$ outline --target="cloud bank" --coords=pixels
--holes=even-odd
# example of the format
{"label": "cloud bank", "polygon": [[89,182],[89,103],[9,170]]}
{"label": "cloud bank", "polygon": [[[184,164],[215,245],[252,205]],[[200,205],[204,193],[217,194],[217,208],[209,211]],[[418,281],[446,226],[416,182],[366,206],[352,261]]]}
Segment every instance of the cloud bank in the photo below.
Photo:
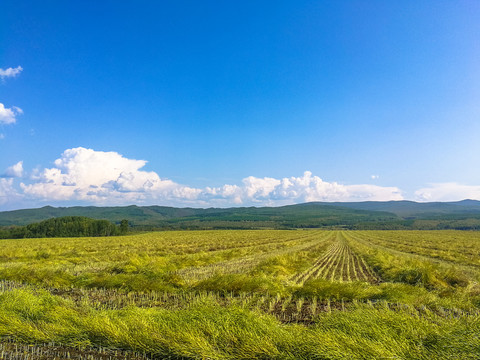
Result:
{"label": "cloud bank", "polygon": [[[22,193],[27,199],[46,201],[79,201],[97,204],[153,203],[183,206],[279,205],[313,201],[353,201],[376,200],[403,200],[402,192],[396,187],[384,187],[373,185],[345,185],[334,182],[327,182],[307,171],[302,176],[277,179],[268,177],[262,178],[251,176],[244,178],[240,184],[226,184],[220,187],[196,188],[176,183],[168,179],[163,179],[155,172],[142,170],[148,161],[127,158],[116,152],[105,152],[79,147],[66,150],[54,163],[54,167],[44,169],[32,177],[31,183],[23,182],[19,185]],[[18,175],[23,172],[23,168],[15,172],[13,168],[9,172]],[[19,169],[21,164],[15,164]]]}
{"label": "cloud bank", "polygon": [[[112,205],[141,204],[153,204],[175,206],[221,207],[236,206],[275,206],[306,202],[319,201],[329,202],[338,201],[373,201],[404,200],[404,195],[398,187],[388,187],[369,184],[357,184],[349,185],[325,181],[308,171],[297,177],[273,178],[248,176],[237,184],[227,184],[217,187],[194,188],[160,177],[156,172],[143,170],[148,161],[127,158],[116,152],[107,152],[80,147],[65,150],[58,159],[54,161],[53,167],[36,170],[26,177],[22,161],[8,167],[0,181],[0,205],[13,202],[39,205],[45,203]],[[415,192],[415,201],[453,201],[468,198],[480,200],[480,186],[470,186],[454,183],[431,184]]]}
{"label": "cloud bank", "polygon": [[480,186],[476,186],[459,184],[454,182],[448,183],[438,183],[432,184],[428,187],[422,188],[415,192],[415,199],[419,201],[455,201],[461,199],[473,199],[480,200]]}
{"label": "cloud bank", "polygon": [[207,196],[219,199],[228,200],[236,204],[250,204],[273,205],[318,201],[332,202],[333,201],[360,201],[403,200],[402,192],[396,187],[384,187],[373,185],[364,184],[360,185],[345,185],[334,182],[327,182],[307,171],[301,176],[278,179],[265,177],[266,178],[257,178],[252,176],[245,178],[240,186],[234,185],[225,185],[220,188],[206,188],[201,194]]}

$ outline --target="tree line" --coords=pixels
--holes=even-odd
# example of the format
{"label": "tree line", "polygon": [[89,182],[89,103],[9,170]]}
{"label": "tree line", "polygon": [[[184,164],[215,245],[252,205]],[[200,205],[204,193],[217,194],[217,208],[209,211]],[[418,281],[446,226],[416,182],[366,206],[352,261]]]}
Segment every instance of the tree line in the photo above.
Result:
{"label": "tree line", "polygon": [[57,237],[88,237],[109,236],[122,235],[127,233],[129,227],[128,220],[123,220],[117,225],[107,220],[97,220],[86,217],[76,216],[67,216],[65,217],[53,218],[24,226],[13,226],[0,228],[0,239],[7,239],[32,238]]}

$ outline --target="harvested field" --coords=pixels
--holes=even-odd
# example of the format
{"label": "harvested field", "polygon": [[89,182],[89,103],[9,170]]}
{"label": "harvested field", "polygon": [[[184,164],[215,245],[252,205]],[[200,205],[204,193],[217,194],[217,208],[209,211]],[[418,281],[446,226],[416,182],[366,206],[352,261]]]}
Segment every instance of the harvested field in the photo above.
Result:
{"label": "harvested field", "polygon": [[[162,232],[119,237],[95,238],[4,240],[0,244],[0,359],[97,359],[101,360],[270,358],[275,359],[337,359],[339,351],[351,358],[409,358],[414,359],[475,358],[479,349],[480,275],[475,255],[480,251],[480,235],[472,232],[321,231],[317,230],[277,231],[269,230]],[[433,345],[421,345],[437,336],[441,339]]]}
{"label": "harvested field", "polygon": [[379,278],[362,257],[354,252],[349,245],[343,233],[336,233],[336,240],[321,257],[319,257],[311,267],[305,271],[292,277],[292,281],[301,285],[307,280],[319,278],[332,281],[363,281],[373,283],[378,282]]}

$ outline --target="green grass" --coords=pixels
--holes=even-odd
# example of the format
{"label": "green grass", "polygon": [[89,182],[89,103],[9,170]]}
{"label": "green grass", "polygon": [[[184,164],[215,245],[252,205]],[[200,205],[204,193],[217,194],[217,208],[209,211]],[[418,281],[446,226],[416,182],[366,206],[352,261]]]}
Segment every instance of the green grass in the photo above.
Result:
{"label": "green grass", "polygon": [[44,342],[53,341],[73,346],[84,346],[93,345],[142,351],[157,355],[193,358],[230,359],[308,359],[395,358],[408,359],[447,358],[473,358],[480,350],[479,338],[480,324],[478,316],[468,315],[460,318],[442,317],[430,312],[420,312],[410,307],[393,310],[386,306],[377,308],[367,305],[358,305],[349,311],[334,311],[317,316],[314,325],[308,327],[296,324],[282,325],[272,316],[236,305],[231,305],[220,307],[209,299],[200,299],[179,310],[131,307],[120,310],[93,310],[87,307],[80,307],[45,292],[34,292],[23,290],[16,290],[0,295],[0,335],[14,337],[25,342]]}
{"label": "green grass", "polygon": [[[480,297],[478,256],[480,249],[480,234],[473,232],[445,231],[283,231],[273,230],[229,231],[157,232],[122,237],[6,240],[0,241],[0,336],[17,343],[42,344],[54,343],[87,353],[96,349],[119,349],[144,353],[147,358],[164,357],[198,359],[476,359],[480,352]],[[362,271],[374,275],[366,277],[358,276]]]}

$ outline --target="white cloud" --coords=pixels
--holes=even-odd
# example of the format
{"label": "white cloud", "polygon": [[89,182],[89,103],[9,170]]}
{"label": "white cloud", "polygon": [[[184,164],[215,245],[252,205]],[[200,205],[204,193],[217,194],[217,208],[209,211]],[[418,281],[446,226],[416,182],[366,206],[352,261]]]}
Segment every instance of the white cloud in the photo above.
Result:
{"label": "white cloud", "polygon": [[276,179],[267,177],[263,178],[258,178],[250,176],[242,180],[244,187],[244,191],[247,198],[256,199],[268,198],[275,190],[281,183],[281,181]]}
{"label": "white cloud", "polygon": [[14,68],[9,67],[11,68],[4,69],[0,68],[0,77],[2,80],[9,77],[15,77],[24,69],[20,66]]}
{"label": "white cloud", "polygon": [[[349,185],[325,181],[308,171],[298,177],[287,177],[278,179],[269,177],[262,178],[251,176],[244,178],[239,184],[227,184],[217,187],[196,188],[182,185],[168,179],[162,179],[156,172],[143,170],[148,161],[127,158],[116,152],[105,152],[80,147],[65,150],[52,167],[32,170],[27,180],[24,176],[23,161],[9,167],[0,180],[0,204],[19,202],[28,202],[37,204],[41,201],[54,202],[80,203],[84,202],[98,205],[153,204],[177,206],[199,206],[203,207],[218,206],[274,206],[315,201],[380,201],[404,199],[402,192],[398,187],[386,187],[369,184],[357,184]],[[480,186],[463,185],[456,183],[440,183],[421,188],[415,192],[415,201],[454,201],[468,198],[480,200]],[[18,177],[25,178],[18,186],[15,182]]]}
{"label": "white cloud", "polygon": [[15,189],[13,185],[13,178],[5,179],[7,178],[0,178],[0,205],[3,205],[16,199],[19,198],[19,195]]}
{"label": "white cloud", "polygon": [[16,116],[23,114],[23,110],[15,106],[11,108],[7,108],[3,105],[5,104],[0,103],[0,124],[14,124],[16,121]]}
{"label": "white cloud", "polygon": [[465,199],[469,199],[480,200],[480,186],[476,186],[459,184],[454,182],[448,183],[438,183],[430,184],[429,187],[421,188],[415,192],[415,200],[420,201],[456,201]]}
{"label": "white cloud", "polygon": [[187,199],[192,197],[192,189],[178,185],[172,181],[162,179],[154,172],[149,172],[140,170],[147,162],[143,160],[128,159],[115,152],[104,152],[80,147],[66,150],[59,159],[54,162],[55,167],[45,169],[36,176],[32,184],[20,184],[25,194],[30,197],[47,200],[83,200],[98,203],[124,203],[142,201],[152,199],[165,199],[176,196],[181,196]]}
{"label": "white cloud", "polygon": [[179,184],[167,179],[161,179],[156,172],[140,170],[147,164],[145,160],[128,159],[115,152],[104,152],[80,147],[66,150],[54,163],[54,167],[33,172],[30,183],[21,183],[20,187],[26,197],[32,200],[59,201],[83,201],[101,205],[110,204],[145,203],[180,206],[185,205],[201,206],[268,205],[280,205],[314,201],[328,201],[403,200],[402,192],[396,187],[384,187],[366,184],[354,185],[345,185],[334,182],[327,182],[307,171],[302,176],[277,179],[268,177],[260,178],[250,176],[243,179],[240,185],[228,184],[219,187],[193,188]]}
{"label": "white cloud", "polygon": [[300,177],[293,177],[280,179],[268,178],[256,178],[252,176],[248,177],[243,180],[243,186],[229,185],[225,185],[219,188],[207,188],[202,194],[206,199],[210,196],[217,199],[231,200],[236,204],[254,204],[265,205],[286,204],[317,201],[323,201],[327,202],[338,201],[360,201],[403,200],[402,192],[396,187],[383,187],[365,184],[359,185],[344,185],[333,182],[326,182],[317,176],[313,176],[311,172],[307,171]]}
{"label": "white cloud", "polygon": [[0,140],[3,140],[5,137],[6,136],[2,133],[0,133]]}
{"label": "white cloud", "polygon": [[371,175],[371,179],[374,180],[379,179],[379,175]]}
{"label": "white cloud", "polygon": [[5,172],[5,176],[8,177],[22,177],[23,175],[23,161],[19,161],[19,162],[7,168]]}

